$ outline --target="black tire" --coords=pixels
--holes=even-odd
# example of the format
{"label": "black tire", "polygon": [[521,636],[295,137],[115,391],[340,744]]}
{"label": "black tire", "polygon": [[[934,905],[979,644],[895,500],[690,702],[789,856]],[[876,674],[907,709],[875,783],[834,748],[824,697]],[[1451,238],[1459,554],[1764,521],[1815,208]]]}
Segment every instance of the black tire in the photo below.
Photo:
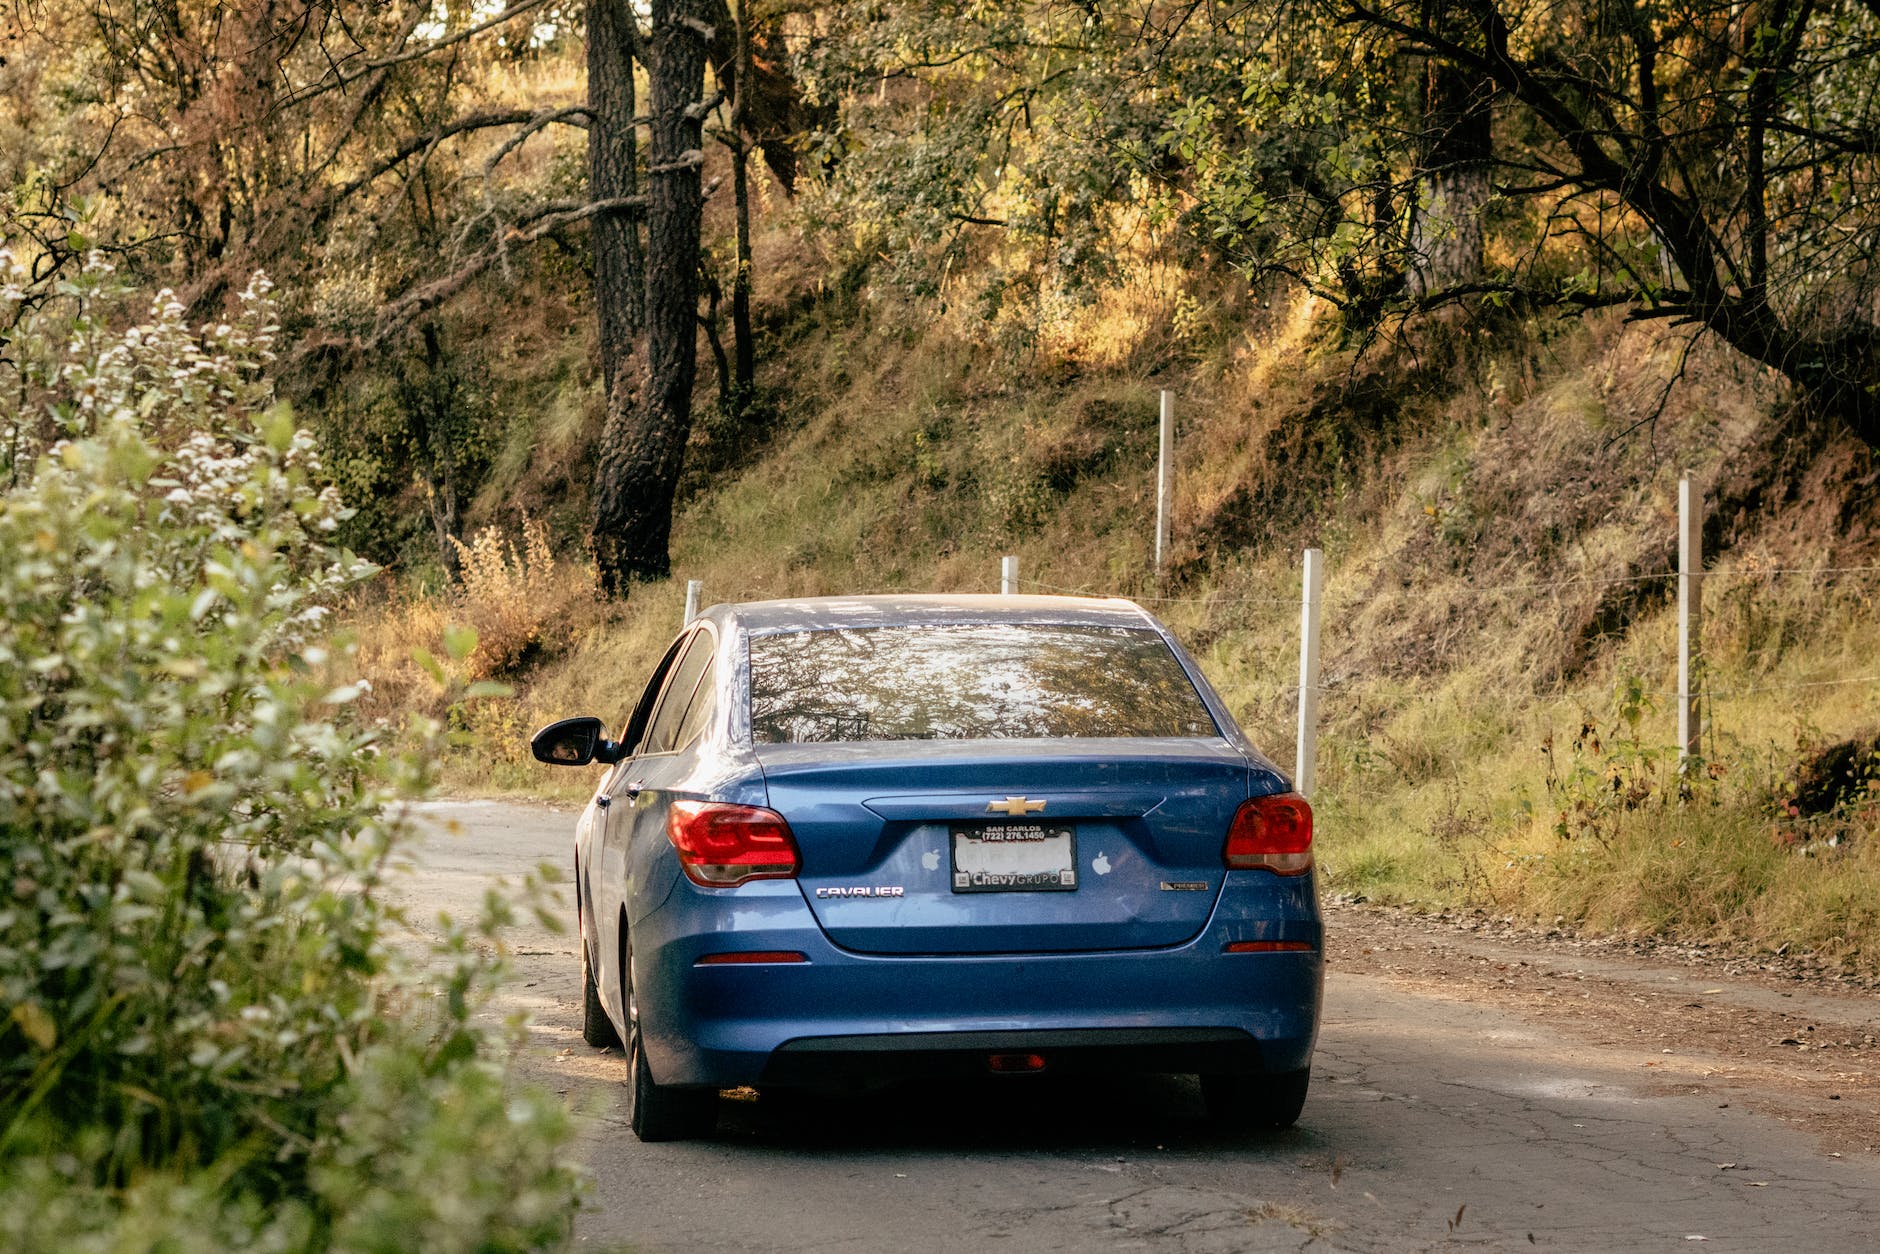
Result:
{"label": "black tire", "polygon": [[640,1021],[633,987],[630,949],[622,966],[623,997],[627,1019],[627,1113],[629,1126],[639,1140],[646,1143],[704,1138],[712,1133],[716,1124],[718,1091],[711,1089],[683,1088],[660,1085],[653,1080],[642,1045]]}
{"label": "black tire", "polygon": [[1209,1117],[1216,1126],[1229,1131],[1276,1131],[1291,1127],[1300,1116],[1309,1088],[1310,1069],[1273,1075],[1213,1074],[1199,1077]]}
{"label": "black tire", "polygon": [[622,1044],[617,1031],[608,1016],[600,999],[590,960],[586,939],[582,937],[581,942],[582,993],[582,1038],[588,1045],[598,1048],[614,1047]]}

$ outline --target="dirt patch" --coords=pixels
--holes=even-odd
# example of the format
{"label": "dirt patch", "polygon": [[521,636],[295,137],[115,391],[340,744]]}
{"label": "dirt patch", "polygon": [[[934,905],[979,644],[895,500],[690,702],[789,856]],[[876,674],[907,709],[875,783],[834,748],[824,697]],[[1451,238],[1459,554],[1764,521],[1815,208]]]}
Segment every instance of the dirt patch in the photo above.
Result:
{"label": "dirt patch", "polygon": [[1800,956],[1719,954],[1702,948],[1630,940],[1591,940],[1558,933],[1539,933],[1481,915],[1420,915],[1361,903],[1332,902],[1327,907],[1327,963],[1337,972],[1379,976],[1424,994],[1468,1002],[1489,1001],[1604,1050],[1633,1051],[1660,1091],[1713,1093],[1721,1104],[1737,1102],[1808,1130],[1833,1154],[1880,1153],[1880,1000],[1871,995],[1874,981],[1822,972]]}

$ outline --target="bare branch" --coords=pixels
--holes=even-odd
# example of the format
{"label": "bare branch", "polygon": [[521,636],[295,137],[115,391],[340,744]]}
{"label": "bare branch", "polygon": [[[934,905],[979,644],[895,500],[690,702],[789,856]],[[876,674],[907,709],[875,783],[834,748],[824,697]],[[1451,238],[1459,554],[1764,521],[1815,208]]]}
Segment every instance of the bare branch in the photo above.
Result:
{"label": "bare branch", "polygon": [[426,57],[500,26],[521,15],[544,6],[549,0],[516,0],[506,8],[482,22],[418,48],[407,49],[359,63],[349,74],[335,64],[332,73],[289,93],[276,104],[275,111],[290,109],[331,91],[343,88],[377,71]]}
{"label": "bare branch", "polygon": [[649,175],[672,173],[703,165],[704,157],[701,149],[689,149],[672,161],[649,166],[647,171]]}
{"label": "bare branch", "polygon": [[723,90],[717,90],[705,98],[686,107],[683,112],[684,117],[690,120],[697,120],[703,118],[727,98]]}
{"label": "bare branch", "polygon": [[591,113],[587,105],[577,105],[561,109],[541,111],[529,119],[518,132],[507,139],[485,162],[482,171],[483,178],[489,178],[498,164],[535,134],[546,127],[557,122],[584,128],[590,125]]}
{"label": "bare branch", "polygon": [[511,246],[534,242],[558,228],[603,212],[645,208],[645,196],[632,196],[575,204],[568,202],[550,202],[522,216],[498,236],[497,242],[451,273],[410,291],[386,308],[372,334],[362,344],[363,349],[374,349],[418,316],[451,299],[503,257]]}

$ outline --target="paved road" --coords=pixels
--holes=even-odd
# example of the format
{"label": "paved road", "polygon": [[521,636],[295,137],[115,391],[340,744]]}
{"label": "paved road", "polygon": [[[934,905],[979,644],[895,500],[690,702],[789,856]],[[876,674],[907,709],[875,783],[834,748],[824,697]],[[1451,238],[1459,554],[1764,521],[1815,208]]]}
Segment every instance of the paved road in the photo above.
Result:
{"label": "paved road", "polygon": [[[1490,993],[1432,989],[1428,982],[1340,971],[1339,952],[1365,938],[1333,936],[1327,1006],[1311,1095],[1298,1128],[1262,1139],[1221,1139],[1205,1127],[1197,1088],[1185,1079],[995,1083],[769,1109],[755,1100],[726,1100],[717,1138],[705,1143],[641,1146],[619,1119],[620,1056],[589,1050],[578,1041],[578,970],[573,937],[524,928],[515,938],[518,976],[504,1001],[535,1016],[521,1071],[567,1094],[586,1119],[583,1153],[594,1183],[576,1238],[585,1246],[627,1245],[639,1251],[1394,1251],[1448,1248],[1604,1250],[1873,1251],[1880,1249],[1880,1154],[1781,1119],[1740,1071],[1680,1054],[1675,1075],[1659,1068],[1660,1047],[1596,1045],[1547,1018],[1522,1018]],[[546,861],[567,864],[572,814],[492,803],[437,803],[409,893],[420,921],[439,909],[468,910],[491,880]],[[1880,1107],[1866,1077],[1839,1072],[1853,1100]],[[1842,1021],[1872,1013],[1871,1001],[1852,1001]]]}

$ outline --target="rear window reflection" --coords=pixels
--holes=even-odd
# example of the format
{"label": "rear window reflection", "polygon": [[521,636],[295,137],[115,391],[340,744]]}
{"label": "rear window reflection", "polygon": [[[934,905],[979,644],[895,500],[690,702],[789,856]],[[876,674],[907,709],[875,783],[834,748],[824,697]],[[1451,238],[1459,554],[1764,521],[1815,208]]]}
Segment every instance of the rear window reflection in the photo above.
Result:
{"label": "rear window reflection", "polygon": [[757,743],[1089,737],[1213,737],[1218,730],[1175,656],[1155,632],[1142,629],[1036,624],[973,624],[813,630],[757,636],[750,641],[752,725]]}

